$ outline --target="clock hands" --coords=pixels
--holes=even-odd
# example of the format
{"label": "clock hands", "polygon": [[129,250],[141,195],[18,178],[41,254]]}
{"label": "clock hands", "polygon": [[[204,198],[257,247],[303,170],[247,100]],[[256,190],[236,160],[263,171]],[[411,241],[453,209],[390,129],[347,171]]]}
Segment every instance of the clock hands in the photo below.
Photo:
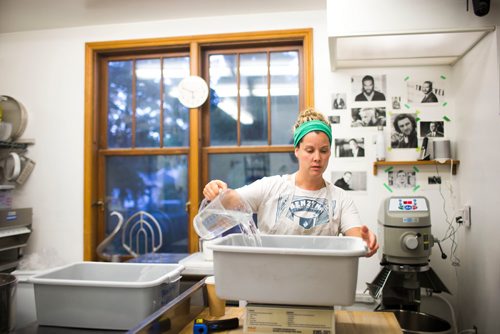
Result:
{"label": "clock hands", "polygon": [[208,88],[205,82],[201,77],[195,76],[191,76],[183,79],[178,86],[179,92],[179,99],[181,103],[190,108],[199,107],[207,99],[208,93]]}

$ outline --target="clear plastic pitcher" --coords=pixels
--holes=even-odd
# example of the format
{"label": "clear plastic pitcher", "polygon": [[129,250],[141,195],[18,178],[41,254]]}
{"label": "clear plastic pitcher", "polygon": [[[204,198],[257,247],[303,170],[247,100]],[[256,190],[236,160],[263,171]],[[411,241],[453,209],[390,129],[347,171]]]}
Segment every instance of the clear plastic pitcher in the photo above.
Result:
{"label": "clear plastic pitcher", "polygon": [[229,189],[220,193],[216,198],[211,201],[203,200],[200,206],[198,213],[194,218],[193,222],[195,231],[201,239],[210,240],[220,236],[225,232],[236,226],[255,228],[255,224],[252,217],[252,211],[249,205],[240,196],[235,190]]}

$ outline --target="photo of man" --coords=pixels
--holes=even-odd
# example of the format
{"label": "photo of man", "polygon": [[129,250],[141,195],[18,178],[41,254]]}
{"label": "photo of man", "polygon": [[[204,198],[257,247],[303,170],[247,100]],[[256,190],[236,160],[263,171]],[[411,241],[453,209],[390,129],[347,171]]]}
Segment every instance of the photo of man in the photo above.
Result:
{"label": "photo of man", "polygon": [[392,108],[393,110],[397,110],[401,109],[401,97],[399,96],[393,96],[392,99]]}
{"label": "photo of man", "polygon": [[356,157],[363,157],[365,156],[365,152],[364,148],[360,146],[356,139],[352,138],[349,141],[349,145],[351,149],[351,156]]}
{"label": "photo of man", "polygon": [[364,138],[337,138],[334,140],[335,146],[335,157],[365,157],[365,152],[364,145],[365,147],[365,142]]}
{"label": "photo of man", "polygon": [[340,124],[340,115],[332,115],[328,116],[328,118],[329,122],[333,125],[334,124]]}
{"label": "photo of man", "polygon": [[352,108],[351,110],[352,120],[351,127],[371,127],[386,126],[386,111],[384,106],[379,108]]}
{"label": "photo of man", "polygon": [[435,104],[446,101],[445,88],[446,83],[442,80],[438,78],[432,79],[428,79],[426,78],[423,80],[418,79],[406,81],[407,89],[407,99],[408,103],[413,104],[423,104],[430,105]]}
{"label": "photo of man", "polygon": [[361,81],[361,93],[357,94],[354,101],[386,101],[385,94],[375,89],[375,80],[373,76],[369,75],[365,75]]}
{"label": "photo of man", "polygon": [[337,94],[332,94],[333,98],[332,107],[334,110],[339,110],[346,109],[346,104],[345,102],[346,98],[346,94],[344,93],[335,93]]}
{"label": "photo of man", "polygon": [[416,184],[416,172],[412,171],[399,170],[395,172],[393,171],[388,172],[388,185],[396,189],[402,189],[413,188]]}
{"label": "photo of man", "polygon": [[430,81],[426,81],[423,83],[422,90],[423,94],[424,92],[424,96],[421,102],[424,103],[437,103],[438,101],[437,97],[436,96],[433,92],[433,83]]}
{"label": "photo of man", "polygon": [[427,122],[423,121],[421,122],[420,123],[420,136],[423,137],[433,138],[436,137],[444,137],[444,122],[442,121],[433,121]]}
{"label": "photo of man", "polygon": [[415,114],[397,114],[393,116],[392,125],[393,123],[393,131],[391,135],[391,148],[418,148],[417,126]]}
{"label": "photo of man", "polygon": [[331,182],[336,186],[345,190],[350,191],[367,191],[367,175],[366,171],[359,171],[345,170],[343,171],[333,171],[331,174]]}
{"label": "photo of man", "polygon": [[334,184],[336,186],[341,188],[345,190],[353,190],[350,185],[352,177],[352,173],[350,171],[346,171],[341,178],[337,179]]}

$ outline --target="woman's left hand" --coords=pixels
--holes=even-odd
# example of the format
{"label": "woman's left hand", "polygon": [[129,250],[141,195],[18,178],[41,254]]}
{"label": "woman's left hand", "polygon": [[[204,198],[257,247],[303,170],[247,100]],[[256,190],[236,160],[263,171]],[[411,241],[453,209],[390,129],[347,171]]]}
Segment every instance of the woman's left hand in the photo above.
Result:
{"label": "woman's left hand", "polygon": [[379,247],[379,245],[377,241],[377,239],[374,233],[370,231],[366,225],[361,226],[361,237],[366,243],[368,247],[369,251],[367,252],[366,257],[370,257],[374,254],[375,254]]}
{"label": "woman's left hand", "polygon": [[360,227],[355,227],[348,230],[345,234],[347,236],[353,236],[362,238],[366,243],[368,248],[368,252],[366,253],[366,257],[370,257],[377,252],[379,246],[376,235],[372,232],[369,229],[366,225],[364,225]]}

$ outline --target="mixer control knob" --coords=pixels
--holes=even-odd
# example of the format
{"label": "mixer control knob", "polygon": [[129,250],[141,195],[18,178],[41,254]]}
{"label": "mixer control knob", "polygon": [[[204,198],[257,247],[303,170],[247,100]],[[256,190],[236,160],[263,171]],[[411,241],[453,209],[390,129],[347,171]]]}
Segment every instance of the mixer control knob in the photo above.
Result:
{"label": "mixer control knob", "polygon": [[406,235],[403,239],[403,244],[410,250],[414,250],[418,248],[419,243],[418,236],[416,235]]}

